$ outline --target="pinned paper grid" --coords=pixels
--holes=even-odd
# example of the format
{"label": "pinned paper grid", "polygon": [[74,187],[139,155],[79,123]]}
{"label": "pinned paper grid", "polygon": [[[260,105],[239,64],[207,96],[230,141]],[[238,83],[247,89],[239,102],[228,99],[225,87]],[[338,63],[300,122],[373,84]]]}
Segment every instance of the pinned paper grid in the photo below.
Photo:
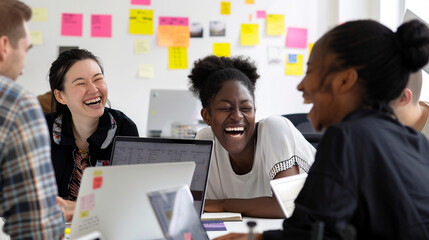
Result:
{"label": "pinned paper grid", "polygon": [[286,38],[286,47],[291,48],[296,48],[305,49],[307,46],[307,29],[305,28],[293,28],[291,27],[287,29]]}

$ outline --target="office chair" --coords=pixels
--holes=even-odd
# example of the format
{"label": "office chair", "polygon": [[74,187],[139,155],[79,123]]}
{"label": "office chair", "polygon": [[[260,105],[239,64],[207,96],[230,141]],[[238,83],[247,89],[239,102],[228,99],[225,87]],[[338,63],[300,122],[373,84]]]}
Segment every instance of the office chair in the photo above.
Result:
{"label": "office chair", "polygon": [[281,115],[284,117],[290,120],[294,125],[302,134],[306,140],[312,144],[316,149],[323,135],[323,132],[315,132],[310,122],[307,117],[307,113],[295,113],[293,114],[289,114]]}

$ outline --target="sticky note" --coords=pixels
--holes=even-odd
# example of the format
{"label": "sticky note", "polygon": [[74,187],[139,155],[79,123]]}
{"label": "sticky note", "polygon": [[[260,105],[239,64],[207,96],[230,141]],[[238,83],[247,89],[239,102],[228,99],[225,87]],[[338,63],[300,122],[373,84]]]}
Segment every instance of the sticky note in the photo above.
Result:
{"label": "sticky note", "polygon": [[143,78],[153,78],[154,76],[154,65],[152,64],[139,64],[139,66],[138,77]]}
{"label": "sticky note", "polygon": [[152,35],[153,33],[153,10],[135,9],[130,9],[130,14],[129,27],[130,25],[129,33],[132,34],[141,34]]}
{"label": "sticky note", "polygon": [[280,14],[270,14],[266,15],[266,23],[267,35],[282,35],[284,32],[285,28],[284,19],[284,15]]}
{"label": "sticky note", "polygon": [[96,189],[98,189],[102,187],[103,180],[103,177],[101,176],[96,176],[98,177],[94,177],[93,180],[93,187],[94,191]]}
{"label": "sticky note", "polygon": [[169,47],[169,69],[187,69],[187,48],[183,47]]}
{"label": "sticky note", "polygon": [[190,33],[189,26],[164,25],[159,25],[158,28],[158,38],[157,38],[159,47],[160,46],[169,47],[188,47],[189,45]]}
{"label": "sticky note", "polygon": [[86,211],[92,210],[95,206],[95,198],[93,193],[86,195],[82,197],[81,196],[80,206],[80,210],[81,212]]}
{"label": "sticky note", "polygon": [[213,55],[220,57],[224,56],[225,57],[229,57],[230,55],[230,43],[214,43],[213,46]]}
{"label": "sticky note", "polygon": [[64,36],[82,36],[82,28],[83,14],[65,13],[62,14],[61,31],[61,35]]}
{"label": "sticky note", "polygon": [[259,31],[258,24],[241,24],[241,32],[240,37],[241,41],[241,45],[246,46],[256,45],[259,44]]}
{"label": "sticky note", "polygon": [[193,240],[192,235],[192,233],[191,232],[187,232],[183,234],[183,239],[186,240]]}
{"label": "sticky note", "polygon": [[93,172],[93,176],[95,177],[99,176],[102,176],[102,170],[97,170]]}
{"label": "sticky note", "polygon": [[288,63],[295,64],[297,63],[297,54],[288,54]]}
{"label": "sticky note", "polygon": [[223,221],[204,221],[202,222],[205,230],[208,231],[226,231],[227,229]]}
{"label": "sticky note", "polygon": [[149,52],[149,40],[147,39],[135,39],[134,42],[134,53],[137,54],[144,54]]}
{"label": "sticky note", "polygon": [[189,22],[187,17],[159,17],[159,25],[163,25],[178,26],[187,26],[189,25],[188,21]]}
{"label": "sticky note", "polygon": [[32,8],[32,16],[31,20],[34,22],[47,22],[48,18],[47,13],[47,9],[45,8]]}
{"label": "sticky note", "polygon": [[230,15],[231,9],[231,2],[221,2],[221,11],[220,11],[222,15]]}
{"label": "sticky note", "polygon": [[131,0],[131,4],[134,5],[149,5],[151,4],[151,0]]}
{"label": "sticky note", "polygon": [[258,10],[256,14],[256,18],[260,18],[265,19],[266,17],[266,11],[262,10]]}
{"label": "sticky note", "polygon": [[39,45],[43,44],[43,36],[41,31],[30,31],[31,44],[32,43],[34,45]]}
{"label": "sticky note", "polygon": [[89,211],[81,211],[79,215],[81,217],[79,218],[84,218],[89,216]]}
{"label": "sticky note", "polygon": [[307,29],[305,28],[295,28],[289,27],[287,31],[286,38],[286,47],[293,48],[301,48],[305,49],[307,46]]}
{"label": "sticky note", "polygon": [[91,37],[111,37],[112,35],[112,16],[110,15],[91,15]]}
{"label": "sticky note", "polygon": [[308,44],[309,50],[308,56],[310,56],[314,43],[310,43]]}
{"label": "sticky note", "polygon": [[286,61],[285,74],[288,75],[292,75],[299,76],[303,75],[303,57],[301,54],[297,55],[295,53],[296,57],[296,63],[289,63],[289,57],[288,55]]}
{"label": "sticky note", "polygon": [[248,4],[254,4],[254,0],[245,0],[245,3]]}

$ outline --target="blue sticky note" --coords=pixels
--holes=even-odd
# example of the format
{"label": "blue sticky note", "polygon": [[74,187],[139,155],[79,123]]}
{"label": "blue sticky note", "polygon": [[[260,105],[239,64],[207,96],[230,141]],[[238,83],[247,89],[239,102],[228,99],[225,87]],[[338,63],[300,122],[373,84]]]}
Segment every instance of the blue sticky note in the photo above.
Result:
{"label": "blue sticky note", "polygon": [[297,63],[297,54],[289,54],[288,57],[288,63],[295,64]]}
{"label": "blue sticky note", "polygon": [[227,230],[225,225],[223,221],[202,221],[203,225],[206,231],[225,231]]}

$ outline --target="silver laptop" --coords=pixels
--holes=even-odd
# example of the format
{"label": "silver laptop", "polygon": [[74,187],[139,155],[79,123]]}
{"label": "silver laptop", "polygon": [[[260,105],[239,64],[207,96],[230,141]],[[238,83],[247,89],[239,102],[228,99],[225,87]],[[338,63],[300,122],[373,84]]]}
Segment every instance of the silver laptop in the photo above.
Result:
{"label": "silver laptop", "polygon": [[83,173],[73,218],[71,225],[70,239],[76,239],[83,236],[87,236],[94,232],[98,231],[102,235],[104,240],[110,240],[125,239],[129,240],[140,239],[162,239],[163,235],[147,197],[147,192],[173,187],[179,184],[184,185],[190,185],[195,167],[195,162],[181,162],[178,163],[141,164],[137,165],[92,167],[86,168]]}
{"label": "silver laptop", "polygon": [[150,192],[148,193],[148,197],[166,239],[169,240],[181,240],[185,239],[200,240],[209,240],[199,216],[193,206],[192,196],[188,186],[184,185],[178,187]]}
{"label": "silver laptop", "polygon": [[301,190],[307,178],[307,174],[299,174],[285,177],[276,179],[270,181],[270,184],[275,196],[279,203],[286,218],[288,218],[292,215],[295,208],[295,204],[294,202],[296,198]]}
{"label": "silver laptop", "polygon": [[124,137],[119,136],[114,139],[111,158],[111,165],[123,165],[149,163],[174,162],[180,162],[191,161],[196,163],[196,167],[190,188],[194,199],[194,204],[197,211],[201,216],[203,210],[211,156],[213,145],[213,140],[179,139],[155,138]]}

